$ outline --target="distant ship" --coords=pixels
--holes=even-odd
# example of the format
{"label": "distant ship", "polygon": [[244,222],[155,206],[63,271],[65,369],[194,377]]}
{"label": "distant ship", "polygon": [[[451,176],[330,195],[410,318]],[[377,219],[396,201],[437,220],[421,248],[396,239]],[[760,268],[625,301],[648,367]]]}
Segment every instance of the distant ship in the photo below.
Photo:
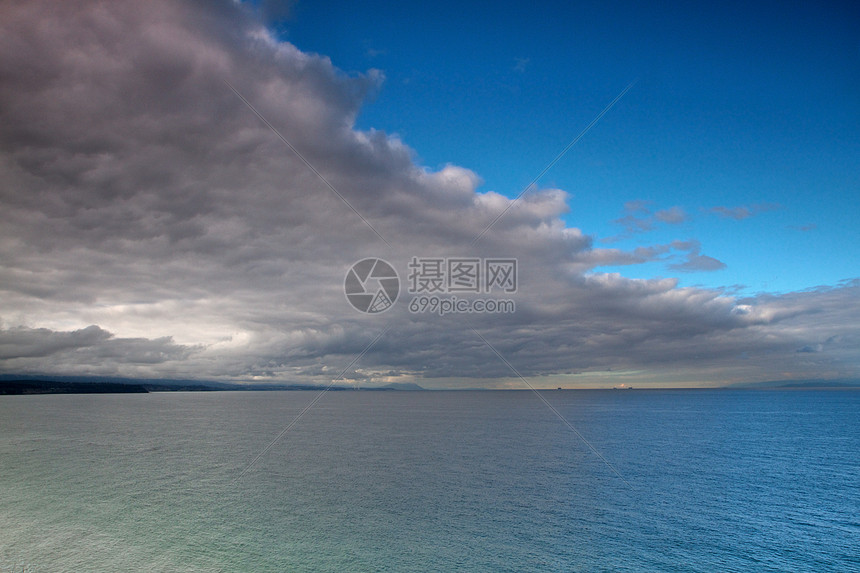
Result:
{"label": "distant ship", "polygon": [[612,389],[615,390],[632,390],[633,388],[632,386],[628,386],[623,384],[622,385],[613,387]]}

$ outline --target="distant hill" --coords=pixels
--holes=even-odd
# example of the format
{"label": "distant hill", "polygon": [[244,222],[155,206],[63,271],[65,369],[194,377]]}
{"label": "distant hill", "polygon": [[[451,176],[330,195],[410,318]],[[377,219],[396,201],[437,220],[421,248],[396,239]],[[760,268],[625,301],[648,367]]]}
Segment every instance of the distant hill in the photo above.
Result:
{"label": "distant hill", "polygon": [[[202,391],[320,391],[326,388],[330,391],[354,390],[352,387],[334,385],[330,386],[306,384],[248,384],[180,379],[181,380],[161,379],[129,379],[104,377],[62,376],[51,377],[0,375],[0,395],[21,394],[80,393],[106,393]],[[425,390],[418,385],[413,383],[395,383],[380,387],[365,387],[360,390],[381,391],[408,391]]]}
{"label": "distant hill", "polygon": [[109,383],[99,382],[69,382],[38,380],[9,380],[0,382],[0,395],[58,394],[83,394],[106,393],[148,393],[147,389],[143,386],[138,384]]}
{"label": "distant hill", "polygon": [[844,379],[836,379],[834,380],[791,380],[769,381],[750,383],[743,383],[733,384],[727,387],[732,388],[766,389],[771,388],[860,388],[860,380]]}
{"label": "distant hill", "polygon": [[230,388],[235,385],[211,381],[207,381],[183,379],[149,379],[137,378],[133,379],[113,377],[95,376],[61,375],[7,375],[0,375],[0,384],[11,381],[24,382],[38,381],[43,382],[48,381],[58,383],[112,384],[123,385],[137,385],[153,389],[149,391],[201,390],[213,390]]}
{"label": "distant hill", "polygon": [[[413,383],[393,383],[377,388],[383,390],[389,390],[412,391],[421,391],[426,390],[417,384]],[[378,389],[376,388],[368,388],[371,389]]]}

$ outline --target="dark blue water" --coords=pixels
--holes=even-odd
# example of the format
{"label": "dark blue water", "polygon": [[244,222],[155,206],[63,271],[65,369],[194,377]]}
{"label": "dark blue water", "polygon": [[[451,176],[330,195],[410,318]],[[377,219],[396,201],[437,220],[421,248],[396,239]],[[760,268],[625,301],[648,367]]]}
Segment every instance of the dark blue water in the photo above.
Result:
{"label": "dark blue water", "polygon": [[542,394],[615,469],[621,478],[531,392],[328,392],[289,432],[237,480],[243,470],[316,395],[300,392],[1,397],[0,402],[0,571],[860,571],[860,391],[633,391],[549,391]]}

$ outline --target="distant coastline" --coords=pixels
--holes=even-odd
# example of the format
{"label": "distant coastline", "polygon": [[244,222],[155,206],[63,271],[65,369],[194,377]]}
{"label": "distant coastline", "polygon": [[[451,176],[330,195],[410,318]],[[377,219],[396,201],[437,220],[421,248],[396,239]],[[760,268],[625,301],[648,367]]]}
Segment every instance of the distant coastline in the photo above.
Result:
{"label": "distant coastline", "polygon": [[[324,389],[331,391],[350,391],[353,387],[298,384],[232,384],[217,382],[203,382],[183,380],[150,380],[116,379],[107,380],[95,379],[80,379],[76,377],[58,377],[54,379],[42,378],[16,378],[0,377],[0,395],[68,394],[137,393],[172,392],[252,391],[320,391]],[[360,390],[379,391],[421,391],[425,389],[416,384],[390,384],[382,387],[364,387]]]}
{"label": "distant coastline", "polygon": [[0,395],[61,394],[132,393],[148,393],[147,389],[138,384],[113,383],[105,382],[64,382],[44,380],[15,380],[11,381],[0,381]]}
{"label": "distant coastline", "polygon": [[[364,386],[357,388],[351,386],[302,384],[298,383],[260,384],[227,383],[211,381],[156,379],[131,379],[67,376],[49,377],[0,375],[0,395],[65,394],[189,392],[238,391],[351,391],[429,391],[415,383],[395,383],[384,386]],[[638,387],[637,390],[769,390],[860,389],[860,380],[839,379],[835,380],[788,380],[733,384],[717,387],[693,388],[654,387]],[[623,385],[610,388],[581,388],[583,390],[633,390],[630,386]],[[445,389],[445,391],[488,390],[479,388]],[[531,391],[526,388],[509,390]],[[539,391],[554,390],[539,387]],[[568,388],[565,390],[576,390],[580,388]]]}

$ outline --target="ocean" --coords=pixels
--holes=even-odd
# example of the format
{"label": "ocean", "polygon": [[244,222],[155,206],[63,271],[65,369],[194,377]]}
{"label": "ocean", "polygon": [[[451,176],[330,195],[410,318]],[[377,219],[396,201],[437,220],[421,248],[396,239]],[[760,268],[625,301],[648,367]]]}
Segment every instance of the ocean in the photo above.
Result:
{"label": "ocean", "polygon": [[273,445],[273,441],[318,393],[302,391],[0,396],[0,573],[155,571],[171,572],[528,571],[860,571],[860,391],[840,390],[542,391],[547,401],[582,435],[578,436],[530,391],[328,392]]}

